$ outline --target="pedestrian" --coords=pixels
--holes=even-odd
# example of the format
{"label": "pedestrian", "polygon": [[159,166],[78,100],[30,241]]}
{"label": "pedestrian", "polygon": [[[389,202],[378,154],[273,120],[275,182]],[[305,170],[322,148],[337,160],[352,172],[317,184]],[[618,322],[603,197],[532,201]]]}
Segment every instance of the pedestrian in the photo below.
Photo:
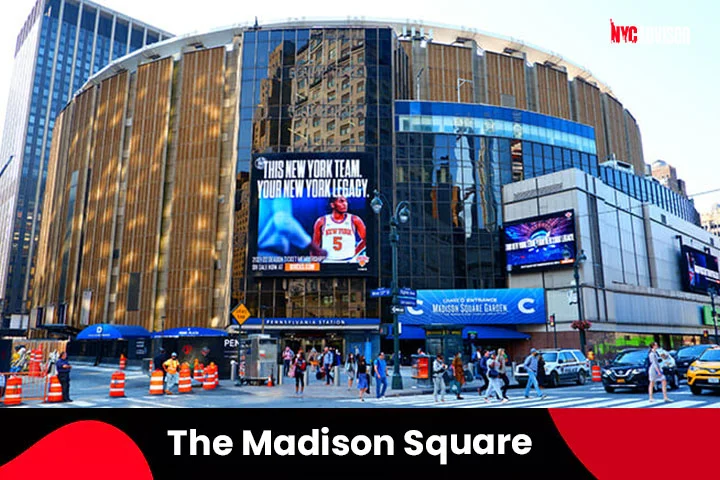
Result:
{"label": "pedestrian", "polygon": [[667,381],[659,364],[659,356],[657,352],[658,346],[658,342],[652,342],[648,356],[650,365],[648,371],[649,385],[648,389],[649,397],[648,401],[653,403],[653,392],[656,382],[661,382],[663,398],[664,402],[671,403],[672,401],[667,395]]}
{"label": "pedestrian", "polygon": [[348,377],[348,390],[351,390],[354,379],[355,379],[357,367],[356,364],[356,358],[354,354],[350,353],[347,358],[345,364],[344,368],[346,373]]}
{"label": "pedestrian", "polygon": [[283,376],[288,376],[289,371],[291,363],[295,357],[294,353],[289,346],[286,346],[284,351],[282,355],[283,363]]}
{"label": "pedestrian", "polygon": [[422,348],[418,348],[417,353],[417,355],[425,355],[425,353]]}
{"label": "pedestrian", "polygon": [[548,380],[547,375],[545,369],[545,361],[542,353],[538,352],[537,374],[537,378],[538,384],[541,390],[544,390]]}
{"label": "pedestrian", "polygon": [[58,374],[58,379],[61,385],[62,391],[62,402],[71,402],[74,400],[70,399],[70,372],[72,368],[67,359],[67,352],[63,351],[60,355],[60,359],[58,360],[56,365]]}
{"label": "pedestrian", "polygon": [[483,386],[478,389],[478,394],[482,396],[482,391],[489,388],[489,379],[487,375],[487,364],[490,354],[490,352],[486,350],[482,355],[479,361],[479,368],[478,372],[483,381]]}
{"label": "pedestrian", "polygon": [[171,357],[167,353],[166,348],[161,348],[160,351],[153,360],[153,366],[154,370],[158,370],[163,372],[163,383],[165,383],[167,374],[164,368],[164,363]]}
{"label": "pedestrian", "polygon": [[444,380],[444,375],[448,367],[444,362],[443,354],[437,354],[433,366],[432,374],[433,382],[433,394],[435,402],[438,403],[438,392],[440,392],[441,401],[445,403],[445,396],[446,386]]}
{"label": "pedestrian", "polygon": [[167,374],[167,380],[165,390],[165,394],[172,394],[171,387],[179,385],[179,362],[177,359],[177,353],[173,352],[170,359],[166,360],[163,364],[163,368]]}
{"label": "pedestrian", "polygon": [[480,364],[483,357],[483,355],[481,347],[477,347],[475,352],[473,355],[473,363],[474,367],[473,372],[475,376],[476,377],[480,377]]}
{"label": "pedestrian", "polygon": [[523,363],[528,375],[528,379],[524,394],[525,398],[529,398],[530,389],[534,386],[536,390],[538,398],[544,399],[546,396],[539,387],[537,378],[538,364],[538,352],[535,348],[531,348],[529,355]]}
{"label": "pedestrian", "polygon": [[507,392],[510,383],[509,378],[507,373],[508,367],[508,358],[505,352],[505,348],[499,348],[497,352],[497,360],[498,364],[497,368],[499,375],[499,377],[503,384],[501,388],[502,394],[504,399],[508,399]]}
{"label": "pedestrian", "polygon": [[377,358],[374,363],[374,376],[377,381],[376,386],[376,397],[379,399],[385,396],[385,394],[387,387],[387,364],[385,360],[385,356],[383,352],[380,352]]}
{"label": "pedestrian", "polygon": [[490,396],[494,393],[501,402],[502,403],[506,403],[510,400],[504,397],[501,388],[502,382],[499,377],[499,362],[495,352],[491,352],[487,364],[487,372],[489,381],[489,385],[485,397],[485,403],[490,403]]}
{"label": "pedestrian", "polygon": [[357,383],[357,387],[359,390],[359,397],[361,401],[364,401],[364,394],[369,388],[368,384],[367,365],[364,355],[359,355],[357,363],[357,375],[358,379]]}
{"label": "pedestrian", "polygon": [[295,394],[298,395],[298,393],[303,396],[304,392],[304,387],[305,385],[304,380],[305,372],[307,368],[307,362],[304,357],[304,355],[301,351],[297,353],[292,366],[294,370],[295,384]]}
{"label": "pedestrian", "polygon": [[455,381],[457,385],[456,399],[460,400],[464,399],[461,395],[462,387],[465,383],[464,367],[461,354],[459,351],[454,358],[452,364]]}
{"label": "pedestrian", "polygon": [[330,347],[325,347],[322,357],[323,370],[325,375],[326,385],[331,385],[334,379],[331,373],[334,363],[334,359],[333,352],[328,348]]}
{"label": "pedestrian", "polygon": [[219,365],[219,361],[212,355],[211,354],[211,350],[209,347],[205,346],[201,349],[202,362],[204,366],[207,366],[211,364],[218,365]]}

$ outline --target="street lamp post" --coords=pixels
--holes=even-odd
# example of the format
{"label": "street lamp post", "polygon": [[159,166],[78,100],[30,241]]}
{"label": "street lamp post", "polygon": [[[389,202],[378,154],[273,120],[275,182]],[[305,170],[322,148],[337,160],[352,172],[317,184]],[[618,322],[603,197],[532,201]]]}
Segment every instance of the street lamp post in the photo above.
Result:
{"label": "street lamp post", "polygon": [[[407,223],[410,217],[409,203],[406,201],[401,201],[396,207],[390,219],[390,230],[389,239],[391,244],[392,258],[392,275],[391,286],[392,304],[393,330],[393,341],[394,355],[393,366],[392,389],[397,390],[403,389],[403,384],[400,371],[399,342],[399,328],[398,315],[396,311],[398,304],[398,295],[399,291],[398,286],[397,246],[399,241],[399,235],[397,231],[397,227],[399,223]],[[370,206],[376,215],[380,215],[383,207],[383,202],[380,197],[380,193],[376,190]]]}
{"label": "street lamp post", "polygon": [[[583,315],[579,271],[580,266],[587,258],[582,249],[573,264],[574,276],[576,291],[576,296],[578,308],[578,319],[582,326],[583,320]],[[585,353],[585,332],[583,328],[579,328],[580,338],[580,346],[581,352]]]}
{"label": "street lamp post", "polygon": [[714,299],[717,293],[714,287],[709,287],[708,291],[711,301],[711,315],[713,322],[714,328],[715,344],[720,344],[718,336],[717,313],[716,315]]}

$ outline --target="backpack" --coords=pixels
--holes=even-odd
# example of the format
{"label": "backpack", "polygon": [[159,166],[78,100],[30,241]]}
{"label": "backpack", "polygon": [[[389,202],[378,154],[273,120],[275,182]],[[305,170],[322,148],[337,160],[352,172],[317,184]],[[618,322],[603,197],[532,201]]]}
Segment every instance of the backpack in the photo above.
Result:
{"label": "backpack", "polygon": [[483,371],[487,371],[488,367],[487,366],[487,358],[483,356],[481,360],[480,361],[480,369]]}
{"label": "backpack", "polygon": [[304,372],[305,371],[307,366],[307,362],[303,359],[296,362],[296,369],[297,369],[302,372]]}
{"label": "backpack", "polygon": [[336,366],[340,366],[341,364],[341,360],[340,355],[336,352],[334,352],[334,365]]}

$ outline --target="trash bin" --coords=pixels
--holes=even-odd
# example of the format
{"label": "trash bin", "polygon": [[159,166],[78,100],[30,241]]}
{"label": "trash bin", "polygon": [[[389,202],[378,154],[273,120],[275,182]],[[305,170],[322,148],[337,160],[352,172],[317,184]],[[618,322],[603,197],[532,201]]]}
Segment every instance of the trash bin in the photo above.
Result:
{"label": "trash bin", "polygon": [[415,379],[417,386],[432,386],[432,379],[430,374],[431,368],[431,356],[423,354],[420,355],[416,354],[411,356],[411,377]]}

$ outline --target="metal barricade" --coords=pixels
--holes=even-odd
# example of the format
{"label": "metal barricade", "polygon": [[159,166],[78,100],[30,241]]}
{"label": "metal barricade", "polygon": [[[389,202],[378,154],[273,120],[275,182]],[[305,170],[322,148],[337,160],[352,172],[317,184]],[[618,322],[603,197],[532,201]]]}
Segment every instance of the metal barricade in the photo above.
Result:
{"label": "metal barricade", "polygon": [[[46,401],[47,397],[48,379],[47,375],[44,374],[41,376],[32,375],[28,372],[10,372],[6,373],[0,373],[4,378],[2,384],[7,387],[9,377],[19,377],[22,381],[22,402],[31,401]],[[41,369],[44,373],[45,368]]]}

